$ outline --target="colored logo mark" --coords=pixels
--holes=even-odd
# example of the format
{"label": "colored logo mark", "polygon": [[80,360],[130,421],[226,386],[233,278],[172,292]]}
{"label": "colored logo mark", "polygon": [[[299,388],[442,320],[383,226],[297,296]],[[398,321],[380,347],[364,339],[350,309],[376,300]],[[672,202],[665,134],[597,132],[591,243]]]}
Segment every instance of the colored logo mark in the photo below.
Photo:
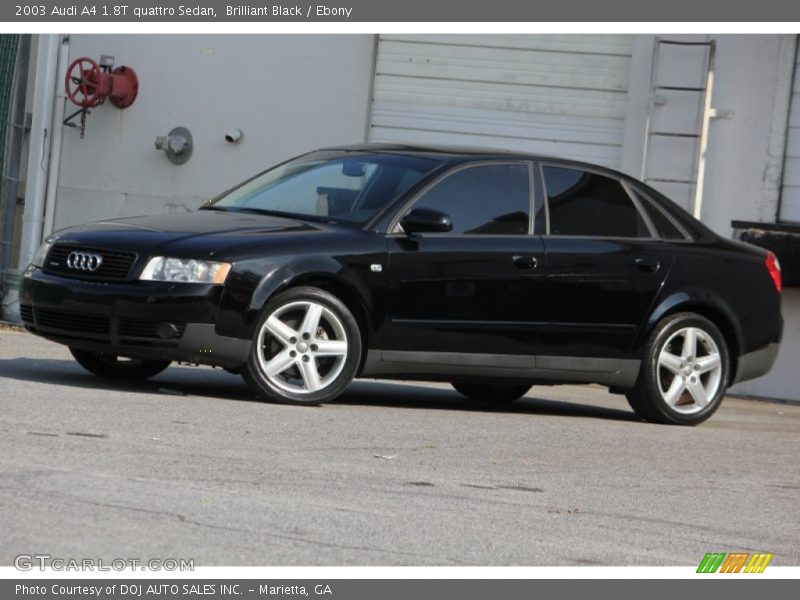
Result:
{"label": "colored logo mark", "polygon": [[773,553],[706,553],[699,565],[696,572],[701,573],[763,573],[773,556]]}

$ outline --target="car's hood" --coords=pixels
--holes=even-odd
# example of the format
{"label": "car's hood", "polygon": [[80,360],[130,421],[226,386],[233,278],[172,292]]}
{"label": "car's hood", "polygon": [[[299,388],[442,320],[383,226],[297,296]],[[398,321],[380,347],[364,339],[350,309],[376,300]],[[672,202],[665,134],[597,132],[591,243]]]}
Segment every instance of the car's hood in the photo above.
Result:
{"label": "car's hood", "polygon": [[196,212],[124,218],[86,224],[65,229],[56,233],[59,242],[72,243],[92,247],[121,249],[150,254],[163,253],[191,254],[197,256],[204,254],[211,256],[232,247],[270,237],[280,237],[319,231],[323,226],[294,219],[253,214],[201,210]]}

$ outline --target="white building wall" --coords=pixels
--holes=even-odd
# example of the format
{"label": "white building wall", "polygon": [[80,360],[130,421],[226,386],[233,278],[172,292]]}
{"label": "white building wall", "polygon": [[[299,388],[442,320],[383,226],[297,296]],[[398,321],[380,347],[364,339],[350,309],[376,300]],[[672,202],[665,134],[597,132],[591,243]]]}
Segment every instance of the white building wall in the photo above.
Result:
{"label": "white building wall", "polygon": [[776,222],[792,74],[795,36],[761,35],[717,36],[717,64],[712,107],[731,111],[731,118],[713,119],[710,124],[703,200],[702,221],[720,234],[729,236],[732,231],[730,223],[732,219],[753,221]]}
{"label": "white building wall", "polygon": [[[132,106],[121,111],[107,103],[88,115],[85,140],[80,139],[79,130],[67,128],[64,133],[55,218],[55,229],[103,218],[188,210],[251,175],[292,156],[324,145],[361,142],[365,140],[372,73],[374,37],[369,35],[288,36],[243,35],[71,35],[70,60],[84,55],[99,60],[101,53],[115,56],[117,66],[128,65],[137,72],[140,84],[138,98]],[[187,164],[175,166],[154,145],[155,137],[167,134],[174,126],[186,126],[193,134],[194,152]],[[246,136],[240,145],[231,145],[224,140],[225,131],[240,127]]]}

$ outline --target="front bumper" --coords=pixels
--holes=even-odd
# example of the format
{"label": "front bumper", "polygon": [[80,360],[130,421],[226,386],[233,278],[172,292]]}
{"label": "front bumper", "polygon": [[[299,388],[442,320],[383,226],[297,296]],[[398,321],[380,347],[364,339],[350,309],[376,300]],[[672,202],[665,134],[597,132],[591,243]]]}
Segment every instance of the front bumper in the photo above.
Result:
{"label": "front bumper", "polygon": [[23,322],[30,331],[48,339],[76,348],[144,359],[182,361],[236,368],[246,362],[251,340],[227,337],[216,334],[214,322],[223,286],[138,281],[121,283],[87,281],[45,274],[39,269],[32,268],[27,270],[20,285],[20,311]]}

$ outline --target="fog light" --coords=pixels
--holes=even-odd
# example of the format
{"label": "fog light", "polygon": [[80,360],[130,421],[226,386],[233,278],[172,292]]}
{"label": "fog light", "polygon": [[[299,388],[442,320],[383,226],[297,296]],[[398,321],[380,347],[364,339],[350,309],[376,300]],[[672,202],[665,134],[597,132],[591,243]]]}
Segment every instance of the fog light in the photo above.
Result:
{"label": "fog light", "polygon": [[172,339],[178,336],[179,331],[175,324],[167,322],[161,322],[158,326],[156,331],[159,337],[163,339]]}

